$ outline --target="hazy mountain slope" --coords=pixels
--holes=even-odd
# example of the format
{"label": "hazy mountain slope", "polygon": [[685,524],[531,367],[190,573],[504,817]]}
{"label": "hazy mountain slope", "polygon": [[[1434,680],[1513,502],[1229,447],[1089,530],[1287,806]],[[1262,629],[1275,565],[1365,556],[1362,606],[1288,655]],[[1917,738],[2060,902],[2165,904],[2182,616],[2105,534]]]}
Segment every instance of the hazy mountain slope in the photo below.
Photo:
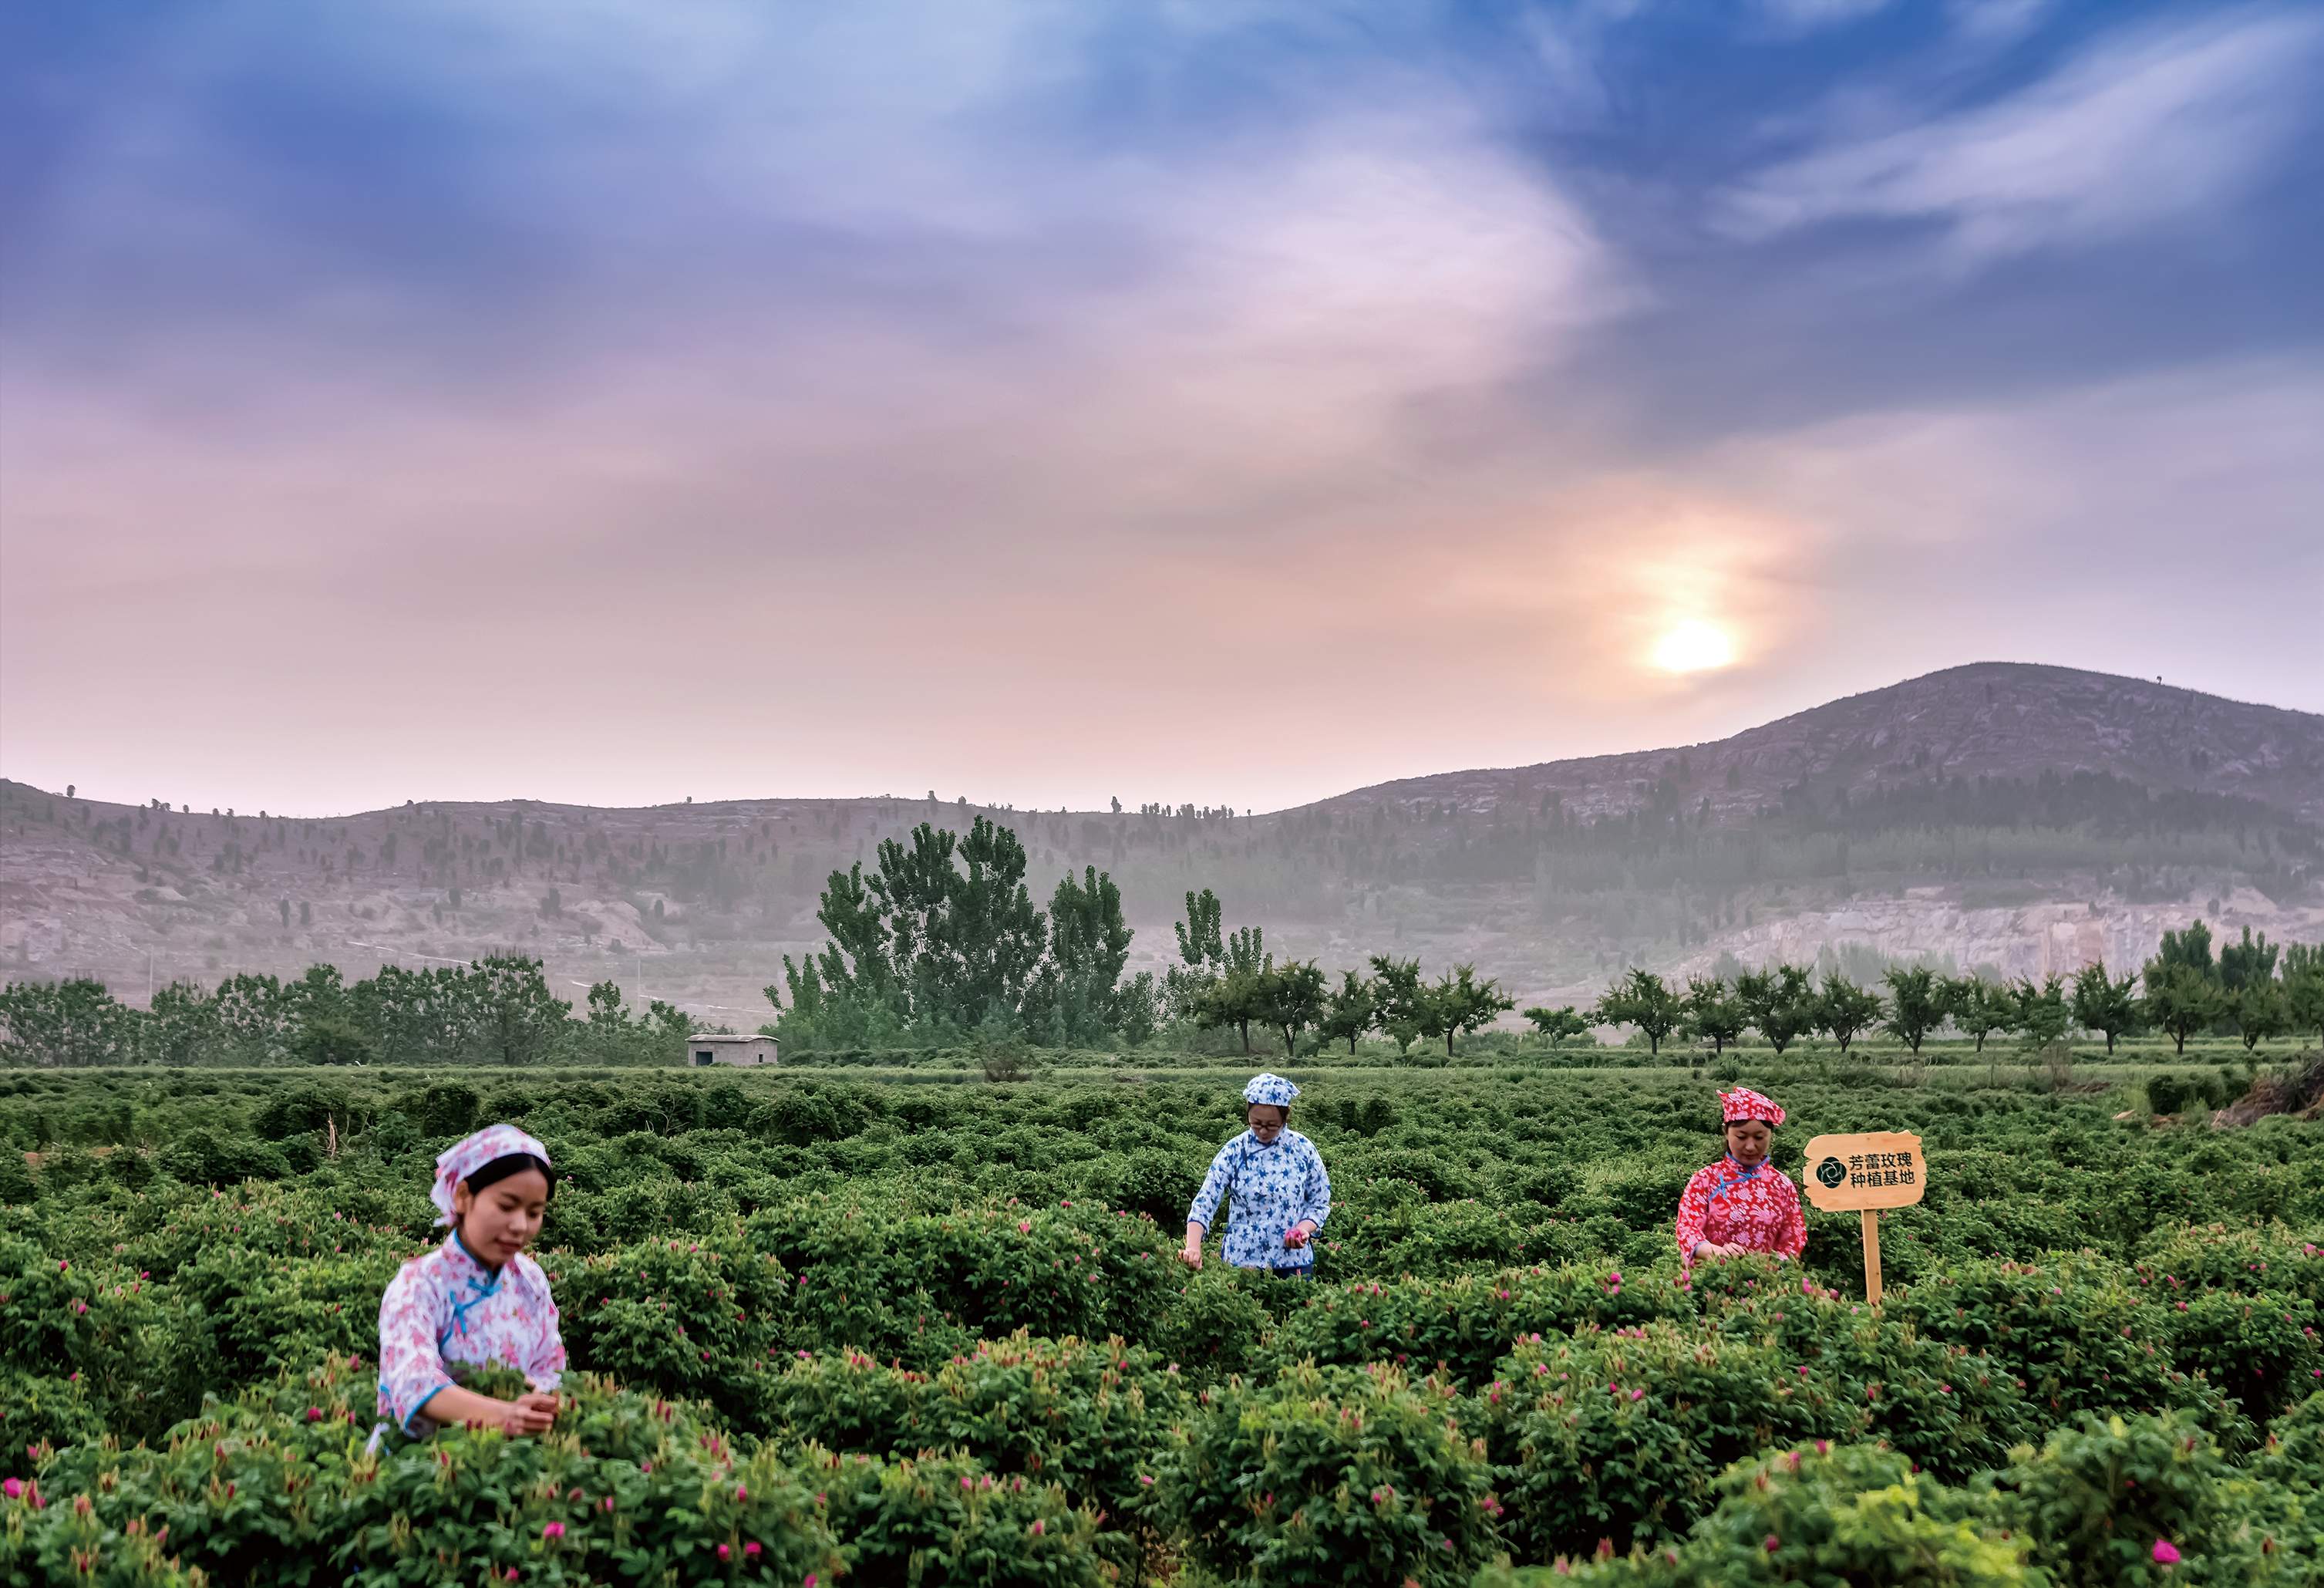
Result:
{"label": "hazy mountain slope", "polygon": [[2029,971],[2138,956],[2190,908],[2289,936],[2324,937],[2318,845],[2324,825],[2324,717],[2068,669],[1979,663],[1837,701],[1710,744],[1405,780],[1262,817],[990,811],[918,799],[753,800],[613,810],[534,802],[428,803],[322,820],[109,805],[0,782],[0,974],[97,974],[133,998],[156,982],[333,961],[352,971],[512,946],[542,956],[567,992],[605,976],[737,1026],[756,1023],[780,956],[821,941],[813,913],[823,879],[925,819],[958,826],[988,813],[1019,829],[1041,896],[1062,870],[1095,864],[1120,882],[1148,965],[1167,955],[1181,894],[1208,884],[1224,898],[1230,926],[1259,921],[1280,951],[1344,965],[1379,950],[1477,963],[1529,997],[1582,992],[1621,963],[1692,966],[1728,949],[1749,960],[1839,942]]}
{"label": "hazy mountain slope", "polygon": [[2144,680],[2046,666],[1978,662],[1837,700],[1710,743],[1498,770],[1447,772],[1379,785],[1323,802],[1325,807],[1450,799],[1472,811],[1560,792],[1569,807],[1591,812],[1627,808],[1638,783],[1671,774],[1684,757],[1688,794],[1702,793],[1721,817],[1749,812],[1778,800],[1788,787],[1859,792],[1929,776],[2029,778],[2043,773],[2102,772],[2157,790],[2183,789],[2247,798],[2316,822],[2324,820],[2324,716],[2228,700]]}

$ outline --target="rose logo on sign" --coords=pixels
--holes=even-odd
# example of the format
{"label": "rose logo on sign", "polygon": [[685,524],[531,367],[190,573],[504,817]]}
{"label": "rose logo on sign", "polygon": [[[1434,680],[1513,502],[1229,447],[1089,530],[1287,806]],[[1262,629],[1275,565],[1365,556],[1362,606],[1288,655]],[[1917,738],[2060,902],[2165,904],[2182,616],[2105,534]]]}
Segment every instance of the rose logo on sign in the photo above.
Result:
{"label": "rose logo on sign", "polygon": [[1817,1167],[1814,1176],[1827,1188],[1837,1188],[1848,1178],[1848,1170],[1844,1162],[1838,1157],[1826,1156]]}

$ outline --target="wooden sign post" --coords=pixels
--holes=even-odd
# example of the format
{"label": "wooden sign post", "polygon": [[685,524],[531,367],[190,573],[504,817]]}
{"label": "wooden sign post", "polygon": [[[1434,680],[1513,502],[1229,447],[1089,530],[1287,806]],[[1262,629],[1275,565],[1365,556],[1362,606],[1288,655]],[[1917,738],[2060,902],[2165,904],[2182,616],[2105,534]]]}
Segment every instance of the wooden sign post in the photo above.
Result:
{"label": "wooden sign post", "polygon": [[1880,1210],[1919,1204],[1926,1188],[1927,1170],[1919,1136],[1899,1132],[1868,1133],[1818,1136],[1807,1143],[1803,1181],[1811,1203],[1821,1210],[1859,1210],[1861,1216],[1868,1301],[1877,1306],[1883,1299],[1877,1221]]}

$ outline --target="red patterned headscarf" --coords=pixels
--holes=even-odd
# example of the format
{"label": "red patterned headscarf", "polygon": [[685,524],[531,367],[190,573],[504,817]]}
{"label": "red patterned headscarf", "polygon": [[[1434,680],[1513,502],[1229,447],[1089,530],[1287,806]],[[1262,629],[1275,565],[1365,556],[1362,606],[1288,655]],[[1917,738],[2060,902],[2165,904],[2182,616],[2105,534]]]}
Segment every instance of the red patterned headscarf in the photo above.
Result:
{"label": "red patterned headscarf", "polygon": [[1745,1087],[1738,1087],[1734,1090],[1719,1094],[1722,1103],[1722,1124],[1756,1121],[1765,1122],[1772,1128],[1783,1125],[1786,1112],[1764,1094]]}

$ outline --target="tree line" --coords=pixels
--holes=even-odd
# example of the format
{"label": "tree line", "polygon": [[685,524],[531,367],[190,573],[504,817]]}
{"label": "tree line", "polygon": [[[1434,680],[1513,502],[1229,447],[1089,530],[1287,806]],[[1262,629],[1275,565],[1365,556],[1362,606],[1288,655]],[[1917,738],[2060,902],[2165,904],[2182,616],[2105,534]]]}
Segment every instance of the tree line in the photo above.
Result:
{"label": "tree line", "polygon": [[1255,1027],[1296,1054],[1303,1038],[1354,1042],[1377,1029],[1406,1052],[1416,1040],[1453,1040],[1490,1022],[1513,1002],[1466,965],[1426,983],[1416,961],[1374,956],[1368,975],[1346,971],[1336,986],[1314,960],[1277,963],[1256,926],[1227,932],[1218,895],[1209,888],[1185,894],[1185,919],[1175,924],[1180,961],[1163,974],[1123,975],[1133,937],[1111,874],[1089,866],[1059,881],[1046,911],[1036,908],[1025,882],[1028,855],[1014,830],[977,816],[965,836],[922,822],[905,841],[881,840],[872,866],[831,872],[816,912],[830,938],[817,954],[783,960],[783,982],[764,990],[777,1014],[770,1029],[791,1051],[1017,1039],[1050,1047],[1141,1046],[1167,1026],[1197,1031],[1232,1029],[1248,1053]]}
{"label": "tree line", "polygon": [[2211,929],[2199,919],[2183,929],[2164,932],[2159,952],[2135,974],[2115,975],[2100,960],[2073,974],[1999,981],[1971,975],[1946,976],[1928,967],[1891,966],[1877,989],[1831,971],[1819,983],[1806,966],[1778,965],[1733,977],[1697,976],[1677,987],[1654,973],[1634,969],[1607,989],[1590,1011],[1528,1009],[1525,1017],[1553,1039],[1599,1025],[1632,1028],[1656,1051],[1673,1036],[1710,1041],[1715,1054],[1754,1029],[1780,1054],[1800,1037],[1821,1033],[1847,1052],[1857,1039],[1877,1031],[1893,1037],[1917,1056],[1925,1039],[1949,1024],[1982,1051],[1988,1037],[2016,1031],[2035,1046],[2046,1046],[2078,1029],[2102,1036],[2110,1054],[2119,1039],[2153,1030],[2170,1037],[2181,1054],[2188,1038],[2210,1033],[2237,1035],[2249,1051],[2270,1039],[2314,1032],[2324,1042],[2324,945],[2275,945],[2248,929],[2213,956]]}
{"label": "tree line", "polygon": [[449,1066],[499,1064],[679,1064],[690,1023],[683,1011],[658,1000],[638,1013],[612,981],[591,986],[583,1011],[576,1011],[550,990],[538,958],[493,955],[466,965],[414,971],[387,965],[373,977],[348,983],[336,966],[317,964],[298,978],[240,974],[210,989],[179,982],[156,992],[148,1010],[124,1005],[93,978],[14,983],[0,991],[0,1061],[44,1067],[78,1067],[109,1064],[198,1065],[346,1065],[390,1062]]}

